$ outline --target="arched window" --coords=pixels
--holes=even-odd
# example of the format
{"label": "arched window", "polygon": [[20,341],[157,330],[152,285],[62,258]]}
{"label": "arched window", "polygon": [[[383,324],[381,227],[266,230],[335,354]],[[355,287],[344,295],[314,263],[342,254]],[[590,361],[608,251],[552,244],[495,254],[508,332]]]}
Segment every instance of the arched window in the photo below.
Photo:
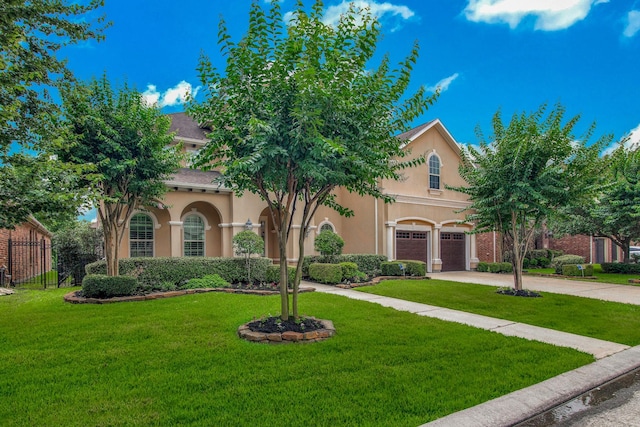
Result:
{"label": "arched window", "polygon": [[184,256],[205,256],[205,227],[203,219],[198,215],[189,215],[183,220],[184,240]]}
{"label": "arched window", "polygon": [[335,233],[335,230],[332,224],[328,222],[325,222],[320,228],[320,232],[327,230]]}
{"label": "arched window", "polygon": [[129,226],[130,257],[154,257],[154,226],[153,219],[148,215],[141,213],[139,213],[132,216]]}
{"label": "arched window", "polygon": [[441,165],[439,157],[434,154],[429,157],[429,189],[440,189],[440,167]]}

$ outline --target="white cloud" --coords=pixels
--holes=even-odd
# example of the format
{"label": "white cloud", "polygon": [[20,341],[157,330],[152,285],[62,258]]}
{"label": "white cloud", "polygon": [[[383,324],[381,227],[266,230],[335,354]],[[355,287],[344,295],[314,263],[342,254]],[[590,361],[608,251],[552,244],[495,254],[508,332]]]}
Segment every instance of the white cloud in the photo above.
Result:
{"label": "white cloud", "polygon": [[163,93],[159,92],[156,86],[151,84],[148,85],[146,90],[142,94],[142,96],[149,105],[157,105],[160,107],[172,106],[184,104],[188,93],[190,93],[194,96],[197,94],[200,88],[199,86],[194,89],[191,84],[183,80],[173,87],[168,89]]}
{"label": "white cloud", "polygon": [[602,3],[608,3],[609,0],[468,0],[468,4],[464,11],[466,18],[474,22],[497,23],[507,23],[512,29],[517,27],[525,18],[530,17],[535,18],[535,30],[552,31],[566,29],[587,16],[593,6]]}
{"label": "white cloud", "polygon": [[623,34],[626,37],[632,37],[640,31],[640,10],[633,10],[628,13],[627,18],[627,24]]}
{"label": "white cloud", "polygon": [[427,86],[425,89],[430,92],[436,92],[438,89],[440,93],[446,92],[453,81],[457,79],[459,77],[459,73],[454,73],[454,74],[443,79],[436,83],[435,85],[431,86]]}
{"label": "white cloud", "polygon": [[[628,148],[634,147],[639,149],[640,145],[640,123],[638,126],[630,131],[624,138],[624,146]],[[619,145],[619,141],[610,146],[605,149],[602,154],[607,155],[611,154]]]}
{"label": "white cloud", "polygon": [[388,2],[380,3],[376,3],[375,1],[357,0],[350,1],[344,0],[340,4],[333,6],[329,6],[324,13],[323,22],[326,24],[336,26],[341,15],[346,13],[352,3],[353,3],[357,10],[368,8],[372,15],[379,20],[388,15],[406,20],[407,20],[415,16],[415,14],[411,9],[406,6],[400,5],[394,5]]}

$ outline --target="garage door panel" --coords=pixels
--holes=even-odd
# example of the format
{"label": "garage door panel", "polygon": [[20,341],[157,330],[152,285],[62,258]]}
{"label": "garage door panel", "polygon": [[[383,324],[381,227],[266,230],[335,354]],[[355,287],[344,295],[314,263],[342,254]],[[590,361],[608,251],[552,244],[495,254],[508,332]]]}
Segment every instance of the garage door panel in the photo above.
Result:
{"label": "garage door panel", "polygon": [[466,256],[465,233],[441,233],[441,249],[442,271],[462,271],[466,269]]}
{"label": "garage door panel", "polygon": [[415,260],[427,262],[427,254],[428,232],[396,231],[396,259],[401,260]]}

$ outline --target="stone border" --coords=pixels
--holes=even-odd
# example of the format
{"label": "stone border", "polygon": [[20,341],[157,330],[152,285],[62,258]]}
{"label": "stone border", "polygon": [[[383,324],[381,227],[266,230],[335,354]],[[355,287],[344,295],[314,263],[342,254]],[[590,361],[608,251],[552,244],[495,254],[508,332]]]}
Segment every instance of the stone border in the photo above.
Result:
{"label": "stone border", "polygon": [[254,321],[241,325],[238,329],[238,336],[243,339],[252,342],[272,344],[289,343],[294,343],[298,342],[302,343],[323,341],[335,335],[336,331],[332,321],[328,320],[318,319],[313,318],[322,324],[323,328],[313,331],[301,333],[292,331],[288,331],[281,333],[276,332],[272,333],[256,332],[250,330],[248,325]]}
{"label": "stone border", "polygon": [[[126,296],[101,299],[99,298],[87,298],[78,296],[79,291],[73,291],[63,296],[65,302],[77,304],[103,304],[136,301],[143,301],[174,297],[191,294],[214,292],[241,294],[259,295],[263,296],[270,295],[279,295],[279,291],[241,289],[229,288],[200,288],[196,289],[192,289],[152,293],[145,295]],[[316,288],[300,288],[298,293],[314,292]]]}

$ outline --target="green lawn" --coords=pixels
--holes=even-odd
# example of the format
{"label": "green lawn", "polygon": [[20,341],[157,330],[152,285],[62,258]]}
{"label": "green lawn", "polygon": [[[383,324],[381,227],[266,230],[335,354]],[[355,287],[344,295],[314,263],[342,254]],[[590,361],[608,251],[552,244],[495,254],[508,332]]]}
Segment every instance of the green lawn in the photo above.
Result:
{"label": "green lawn", "polygon": [[588,354],[423,317],[333,295],[314,293],[300,295],[300,311],[334,321],[338,335],[321,343],[293,345],[265,345],[246,342],[236,338],[237,327],[255,316],[273,314],[279,305],[278,297],[206,293],[161,300],[101,305],[74,305],[63,302],[62,295],[70,289],[55,289],[45,291],[19,290],[13,295],[0,297],[0,417],[2,426],[127,426],[134,425],[229,426],[343,426],[415,426],[530,385],[594,361]]}
{"label": "green lawn", "polygon": [[550,293],[543,293],[543,298],[524,298],[501,295],[494,292],[499,288],[483,285],[469,284],[434,279],[430,280],[396,280],[384,281],[375,286],[356,288],[360,291],[397,298],[515,321],[601,339],[633,346],[640,344],[640,306],[610,302]]}
{"label": "green lawn", "polygon": [[[566,278],[570,280],[581,280],[605,283],[629,285],[636,286],[640,286],[640,284],[633,284],[629,283],[629,279],[640,279],[640,275],[636,274],[623,274],[603,273],[599,264],[594,264],[594,279],[584,279],[580,277]],[[529,274],[555,274],[555,270],[551,267],[546,269],[529,269],[527,270]]]}

